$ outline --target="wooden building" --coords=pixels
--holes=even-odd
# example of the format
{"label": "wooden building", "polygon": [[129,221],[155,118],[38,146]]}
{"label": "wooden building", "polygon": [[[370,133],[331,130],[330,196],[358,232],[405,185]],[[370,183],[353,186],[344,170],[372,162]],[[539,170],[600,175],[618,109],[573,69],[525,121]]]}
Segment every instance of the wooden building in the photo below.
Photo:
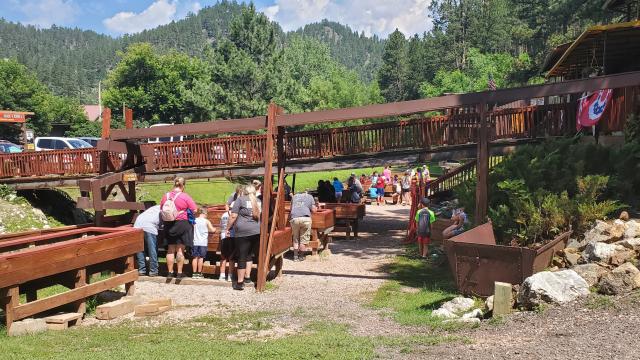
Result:
{"label": "wooden building", "polygon": [[[553,82],[588,78],[594,76],[609,75],[640,70],[640,64],[637,60],[640,56],[640,21],[636,20],[628,22],[593,26],[584,31],[574,42],[561,45],[554,49],[548,56],[543,67],[548,82]],[[640,87],[629,87],[614,90],[611,103],[600,122],[602,133],[608,134],[622,131],[627,118],[632,114],[640,114]]]}

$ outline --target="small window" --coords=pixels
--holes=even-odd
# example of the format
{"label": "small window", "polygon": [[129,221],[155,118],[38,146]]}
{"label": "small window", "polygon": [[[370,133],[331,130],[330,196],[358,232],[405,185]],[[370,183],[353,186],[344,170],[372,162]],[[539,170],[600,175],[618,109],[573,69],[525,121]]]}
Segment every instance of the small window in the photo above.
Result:
{"label": "small window", "polygon": [[60,140],[55,140],[55,144],[54,148],[58,150],[66,149],[69,148],[67,144],[64,141]]}
{"label": "small window", "polygon": [[39,139],[38,142],[37,147],[45,149],[52,149],[54,148],[51,139]]}

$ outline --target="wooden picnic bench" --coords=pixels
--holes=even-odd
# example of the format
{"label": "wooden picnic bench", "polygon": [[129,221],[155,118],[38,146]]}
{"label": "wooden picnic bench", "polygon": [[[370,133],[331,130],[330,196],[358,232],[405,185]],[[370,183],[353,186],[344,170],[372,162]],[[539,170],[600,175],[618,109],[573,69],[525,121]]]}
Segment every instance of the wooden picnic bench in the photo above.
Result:
{"label": "wooden picnic bench", "polygon": [[359,221],[363,219],[366,213],[365,204],[339,203],[326,203],[322,206],[327,209],[333,209],[335,212],[336,225],[334,227],[334,231],[346,232],[346,239],[349,240],[352,231],[356,239],[358,237]]}

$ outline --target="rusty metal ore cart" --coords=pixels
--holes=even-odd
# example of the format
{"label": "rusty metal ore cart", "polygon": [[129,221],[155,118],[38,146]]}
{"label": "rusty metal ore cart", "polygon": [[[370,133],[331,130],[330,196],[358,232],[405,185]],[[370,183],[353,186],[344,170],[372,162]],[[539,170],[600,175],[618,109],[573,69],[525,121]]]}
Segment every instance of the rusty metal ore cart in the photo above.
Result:
{"label": "rusty metal ore cart", "polygon": [[459,291],[466,295],[485,296],[493,295],[495,281],[513,284],[520,284],[528,277],[547,268],[550,264],[556,252],[565,248],[571,232],[561,234],[547,244],[537,249],[496,245],[491,222],[487,223],[444,241],[445,250],[449,261],[449,265],[454,277],[456,285]]}

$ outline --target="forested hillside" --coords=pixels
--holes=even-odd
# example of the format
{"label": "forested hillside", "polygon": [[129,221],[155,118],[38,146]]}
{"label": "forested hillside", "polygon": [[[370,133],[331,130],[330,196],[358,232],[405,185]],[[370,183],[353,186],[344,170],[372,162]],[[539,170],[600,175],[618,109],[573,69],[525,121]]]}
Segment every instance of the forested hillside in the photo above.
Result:
{"label": "forested hillside", "polygon": [[[244,7],[236,2],[224,0],[211,7],[207,7],[181,20],[133,35],[126,35],[120,38],[113,38],[90,31],[57,27],[42,29],[13,23],[0,19],[0,58],[14,58],[36,73],[39,79],[51,88],[55,94],[73,97],[85,103],[96,103],[98,81],[105,78],[108,70],[113,68],[117,61],[117,51],[123,50],[129,45],[140,42],[148,42],[161,51],[177,50],[192,56],[204,57],[204,48],[210,48],[228,36],[230,23],[235,16],[239,15]],[[348,68],[353,69],[366,81],[371,81],[375,76],[375,71],[379,63],[382,50],[382,43],[380,39],[367,37],[359,35],[341,24],[324,23],[308,25],[299,35],[316,39],[328,45],[334,58]],[[281,45],[292,38],[294,34],[285,35],[276,23],[276,42]]]}

